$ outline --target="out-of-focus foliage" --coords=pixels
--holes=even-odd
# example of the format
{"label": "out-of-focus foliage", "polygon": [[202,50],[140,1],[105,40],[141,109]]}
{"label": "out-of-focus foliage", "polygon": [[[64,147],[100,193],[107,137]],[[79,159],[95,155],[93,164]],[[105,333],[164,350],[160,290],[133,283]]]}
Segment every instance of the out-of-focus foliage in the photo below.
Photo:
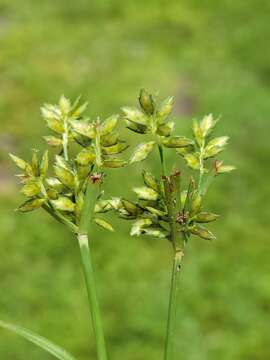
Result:
{"label": "out-of-focus foliage", "polygon": [[[118,113],[122,104],[132,104],[139,88],[161,89],[160,99],[169,94],[175,94],[175,133],[188,134],[192,118],[199,119],[210,112],[223,118],[219,125],[220,134],[229,133],[231,138],[224,165],[232,163],[239,169],[232,177],[221,177],[206,200],[215,213],[223,214],[223,221],[213,223],[212,228],[219,239],[209,246],[195,239],[185,256],[179,304],[176,351],[188,360],[228,360],[266,360],[270,359],[268,314],[270,301],[269,256],[269,134],[270,94],[269,49],[266,44],[270,34],[269,15],[270,5],[268,1],[181,1],[79,0],[75,2],[26,0],[22,2],[2,0],[0,5],[1,81],[0,115],[1,143],[0,157],[1,215],[0,219],[1,281],[0,307],[2,319],[22,324],[50,338],[84,360],[94,356],[94,339],[89,353],[89,329],[86,297],[82,297],[83,282],[77,245],[68,232],[58,226],[44,213],[37,211],[31,217],[15,215],[13,211],[20,200],[11,175],[14,169],[6,155],[8,151],[29,158],[29,148],[45,148],[44,141],[36,142],[37,137],[44,135],[44,124],[40,120],[39,107],[44,101],[53,102],[62,93],[73,99],[81,92],[84,101],[89,101],[89,117],[106,119],[111,113]],[[122,222],[114,221],[114,228],[119,228],[118,238],[101,230],[95,230],[92,244],[99,285],[98,289],[112,360],[121,357],[130,360],[161,359],[166,319],[170,258],[167,243],[146,238],[129,238],[128,227],[122,229]],[[49,357],[17,337],[1,332],[0,359],[27,358],[45,360]],[[123,169],[110,173],[106,179],[107,189],[112,195],[122,193],[127,196],[130,188],[140,183],[141,164],[136,164],[139,174],[132,176]],[[126,130],[125,140],[131,143],[131,132]],[[183,159],[178,155],[176,166],[183,166]],[[157,162],[153,161],[151,167],[155,177]]]}

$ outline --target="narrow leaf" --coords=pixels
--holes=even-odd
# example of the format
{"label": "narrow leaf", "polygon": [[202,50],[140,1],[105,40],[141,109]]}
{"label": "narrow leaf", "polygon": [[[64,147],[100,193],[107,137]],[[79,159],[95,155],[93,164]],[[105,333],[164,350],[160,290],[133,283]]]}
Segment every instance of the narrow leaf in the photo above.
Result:
{"label": "narrow leaf", "polygon": [[24,338],[41,348],[49,353],[59,360],[76,360],[74,357],[65,350],[52,342],[49,340],[27,329],[20,326],[4,322],[0,320],[0,327],[15,333],[20,336]]}

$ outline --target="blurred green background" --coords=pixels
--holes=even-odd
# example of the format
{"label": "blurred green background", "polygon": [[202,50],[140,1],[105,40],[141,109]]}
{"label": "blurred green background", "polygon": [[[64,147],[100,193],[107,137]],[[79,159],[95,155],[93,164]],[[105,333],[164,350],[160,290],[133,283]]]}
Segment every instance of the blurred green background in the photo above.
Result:
{"label": "blurred green background", "polygon": [[[70,234],[41,211],[27,215],[16,214],[13,210],[23,198],[18,193],[18,185],[13,176],[15,169],[7,155],[9,151],[28,157],[32,147],[46,147],[39,136],[50,133],[41,119],[39,108],[43,102],[56,102],[62,93],[73,99],[80,93],[90,103],[88,114],[93,117],[119,112],[120,106],[135,104],[139,88],[145,87],[164,98],[170,94],[176,97],[175,113],[178,133],[189,134],[191,119],[211,112],[216,116],[223,115],[216,133],[231,135],[230,146],[225,155],[226,162],[237,166],[237,171],[216,181],[207,199],[208,207],[223,216],[212,228],[219,240],[209,244],[194,237],[187,248],[181,283],[177,322],[176,360],[270,360],[270,324],[269,208],[270,56],[269,0],[237,0],[207,1],[191,0],[137,0],[84,0],[68,1],[0,0],[0,130],[0,212],[0,318],[26,326],[62,345],[82,360],[95,359],[95,350],[92,330],[89,324],[87,304],[77,244]],[[122,359],[131,360],[162,359],[170,274],[170,248],[166,242],[149,238],[129,238],[127,224],[114,220],[117,231],[111,235],[94,228],[92,245],[98,281],[98,288],[111,360]],[[0,330],[0,360],[46,359],[50,356],[20,338]],[[128,187],[140,184],[140,168],[135,166],[128,171],[111,171],[107,177],[107,195],[130,194]],[[157,159],[151,157],[150,166],[156,171]],[[180,157],[174,157],[178,167],[182,165]],[[139,141],[135,134],[131,142]],[[173,150],[167,156],[173,156]]]}

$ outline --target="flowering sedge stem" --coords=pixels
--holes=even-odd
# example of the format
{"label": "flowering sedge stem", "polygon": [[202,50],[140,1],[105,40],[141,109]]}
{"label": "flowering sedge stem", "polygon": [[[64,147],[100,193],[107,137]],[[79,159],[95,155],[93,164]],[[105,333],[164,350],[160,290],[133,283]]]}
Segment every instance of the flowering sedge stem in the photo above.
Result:
{"label": "flowering sedge stem", "polygon": [[84,205],[82,213],[81,220],[79,227],[78,240],[80,249],[83,268],[88,297],[90,311],[92,319],[94,333],[96,338],[97,358],[99,360],[107,360],[107,356],[104,336],[100,312],[97,294],[92,261],[91,256],[89,245],[88,236],[88,225],[90,221],[96,198],[99,190],[99,186],[89,182],[87,188],[86,192]]}
{"label": "flowering sedge stem", "polygon": [[167,324],[167,330],[165,342],[164,360],[173,360],[173,349],[175,333],[176,315],[177,305],[177,301],[178,285],[181,266],[182,255],[183,255],[182,251],[178,250],[179,251],[174,251],[173,266],[172,270],[171,283],[170,296],[168,313]]}

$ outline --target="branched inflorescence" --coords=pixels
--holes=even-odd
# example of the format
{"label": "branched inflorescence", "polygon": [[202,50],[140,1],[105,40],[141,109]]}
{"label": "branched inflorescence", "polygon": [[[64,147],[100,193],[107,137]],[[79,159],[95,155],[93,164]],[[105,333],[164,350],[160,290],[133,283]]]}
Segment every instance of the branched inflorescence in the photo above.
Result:
{"label": "branched inflorescence", "polygon": [[[21,192],[27,197],[26,201],[17,208],[22,212],[28,212],[42,207],[55,218],[69,227],[73,232],[77,232],[80,223],[87,185],[90,181],[94,186],[101,185],[104,176],[103,168],[115,168],[125,166],[127,162],[116,156],[128,147],[126,143],[119,139],[118,133],[114,131],[118,121],[118,115],[114,115],[103,121],[91,121],[83,116],[87,103],[80,105],[78,98],[73,105],[66,97],[62,96],[58,105],[45,104],[41,109],[42,115],[48,126],[55,134],[44,137],[48,145],[57,148],[53,171],[49,171],[48,151],[46,150],[39,160],[37,150],[34,149],[31,162],[27,162],[11,154],[11,158],[24,173],[18,175],[23,185]],[[93,218],[96,223],[108,230],[113,230],[112,226],[102,218]]]}
{"label": "branched inflorescence", "polygon": [[[193,134],[193,140],[183,136],[173,136],[174,122],[167,120],[173,109],[173,98],[169,97],[158,106],[153,96],[142,89],[139,98],[139,108],[123,107],[123,115],[128,129],[141,135],[147,134],[153,137],[151,141],[140,143],[131,156],[129,163],[132,164],[146,159],[156,145],[159,150],[161,165],[161,178],[156,178],[149,170],[144,170],[142,174],[144,186],[132,188],[137,195],[138,201],[132,201],[121,197],[100,201],[96,206],[96,212],[106,212],[114,209],[121,218],[135,221],[131,224],[131,236],[148,235],[155,237],[167,239],[172,242],[173,246],[182,248],[192,234],[208,240],[216,238],[203,224],[216,220],[219,216],[209,211],[203,211],[202,206],[203,198],[211,182],[217,175],[232,171],[235,167],[223,165],[222,161],[214,159],[225,147],[228,140],[228,136],[210,138],[217,121],[213,119],[212,115],[205,116],[200,122],[194,121],[192,126]],[[198,180],[190,178],[186,190],[183,181],[183,170],[173,170],[170,176],[166,174],[164,155],[164,148],[174,148],[178,154],[182,156],[187,166],[198,172]]]}

